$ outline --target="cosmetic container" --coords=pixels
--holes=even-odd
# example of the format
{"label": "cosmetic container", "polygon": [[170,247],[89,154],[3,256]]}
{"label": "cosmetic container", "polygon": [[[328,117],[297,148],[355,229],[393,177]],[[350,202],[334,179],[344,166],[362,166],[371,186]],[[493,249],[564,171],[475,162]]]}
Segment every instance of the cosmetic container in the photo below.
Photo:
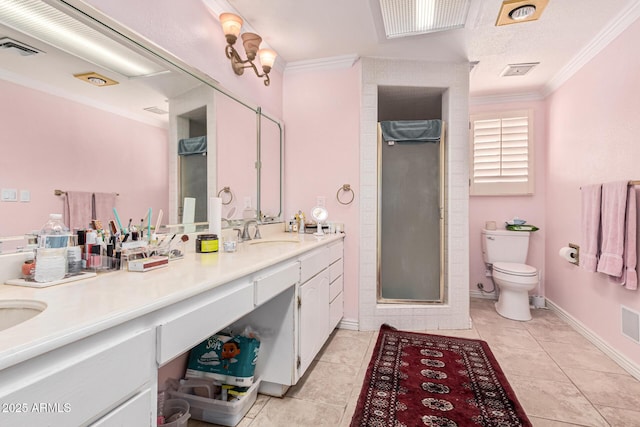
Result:
{"label": "cosmetic container", "polygon": [[201,234],[196,237],[196,253],[209,253],[218,252],[219,246],[218,236],[215,234]]}

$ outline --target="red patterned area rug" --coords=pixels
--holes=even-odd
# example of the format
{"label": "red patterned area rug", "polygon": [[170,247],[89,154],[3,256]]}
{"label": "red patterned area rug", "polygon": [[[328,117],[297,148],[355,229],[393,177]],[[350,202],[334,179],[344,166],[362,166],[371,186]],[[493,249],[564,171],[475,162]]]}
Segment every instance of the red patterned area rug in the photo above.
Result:
{"label": "red patterned area rug", "polygon": [[530,422],[486,342],[477,340],[399,331],[383,324],[370,362],[355,412],[350,427],[365,427],[463,426],[530,427]]}

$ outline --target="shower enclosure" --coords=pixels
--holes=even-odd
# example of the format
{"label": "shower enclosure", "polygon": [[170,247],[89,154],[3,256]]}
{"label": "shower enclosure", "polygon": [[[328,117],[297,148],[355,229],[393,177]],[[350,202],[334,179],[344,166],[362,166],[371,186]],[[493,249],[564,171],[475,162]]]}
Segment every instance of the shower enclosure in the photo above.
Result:
{"label": "shower enclosure", "polygon": [[[377,303],[435,304],[444,302],[444,264],[445,150],[445,126],[442,122],[440,137],[435,140],[423,141],[385,141],[378,123],[378,268]],[[415,106],[409,113],[395,105],[392,115],[396,121],[387,123],[406,123],[405,118],[424,121],[424,109],[415,114]],[[439,104],[430,109],[437,111]]]}

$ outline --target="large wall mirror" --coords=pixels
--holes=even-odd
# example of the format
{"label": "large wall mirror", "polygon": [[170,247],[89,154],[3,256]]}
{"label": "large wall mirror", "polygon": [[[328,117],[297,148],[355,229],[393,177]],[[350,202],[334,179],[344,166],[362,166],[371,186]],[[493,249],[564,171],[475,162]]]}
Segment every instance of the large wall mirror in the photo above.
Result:
{"label": "large wall mirror", "polygon": [[[208,198],[218,196],[224,200],[223,215],[238,218],[250,211],[269,219],[280,219],[282,200],[282,127],[277,119],[264,116],[260,109],[235,98],[212,80],[154,46],[149,46],[126,31],[110,27],[58,0],[0,0],[0,139],[2,146],[0,161],[0,186],[8,191],[0,204],[0,236],[16,236],[38,229],[51,213],[63,212],[66,196],[55,194],[53,190],[116,193],[116,207],[123,221],[140,221],[152,207],[154,219],[161,208],[164,212],[164,223],[182,221],[184,197],[197,198],[195,221],[206,221]],[[177,155],[181,140],[198,145],[197,138],[206,136],[204,151]],[[75,31],[70,43],[58,31],[59,27]],[[37,13],[43,14],[36,20],[28,19]]]}

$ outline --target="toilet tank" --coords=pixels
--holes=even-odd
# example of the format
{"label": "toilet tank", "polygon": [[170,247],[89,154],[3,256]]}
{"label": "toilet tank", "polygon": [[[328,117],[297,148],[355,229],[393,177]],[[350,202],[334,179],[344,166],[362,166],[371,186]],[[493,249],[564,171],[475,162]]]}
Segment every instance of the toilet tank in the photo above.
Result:
{"label": "toilet tank", "polygon": [[530,232],[521,231],[499,230],[486,230],[482,229],[482,239],[481,237],[483,258],[485,263],[491,264],[498,262],[526,263],[526,260],[528,252]]}

